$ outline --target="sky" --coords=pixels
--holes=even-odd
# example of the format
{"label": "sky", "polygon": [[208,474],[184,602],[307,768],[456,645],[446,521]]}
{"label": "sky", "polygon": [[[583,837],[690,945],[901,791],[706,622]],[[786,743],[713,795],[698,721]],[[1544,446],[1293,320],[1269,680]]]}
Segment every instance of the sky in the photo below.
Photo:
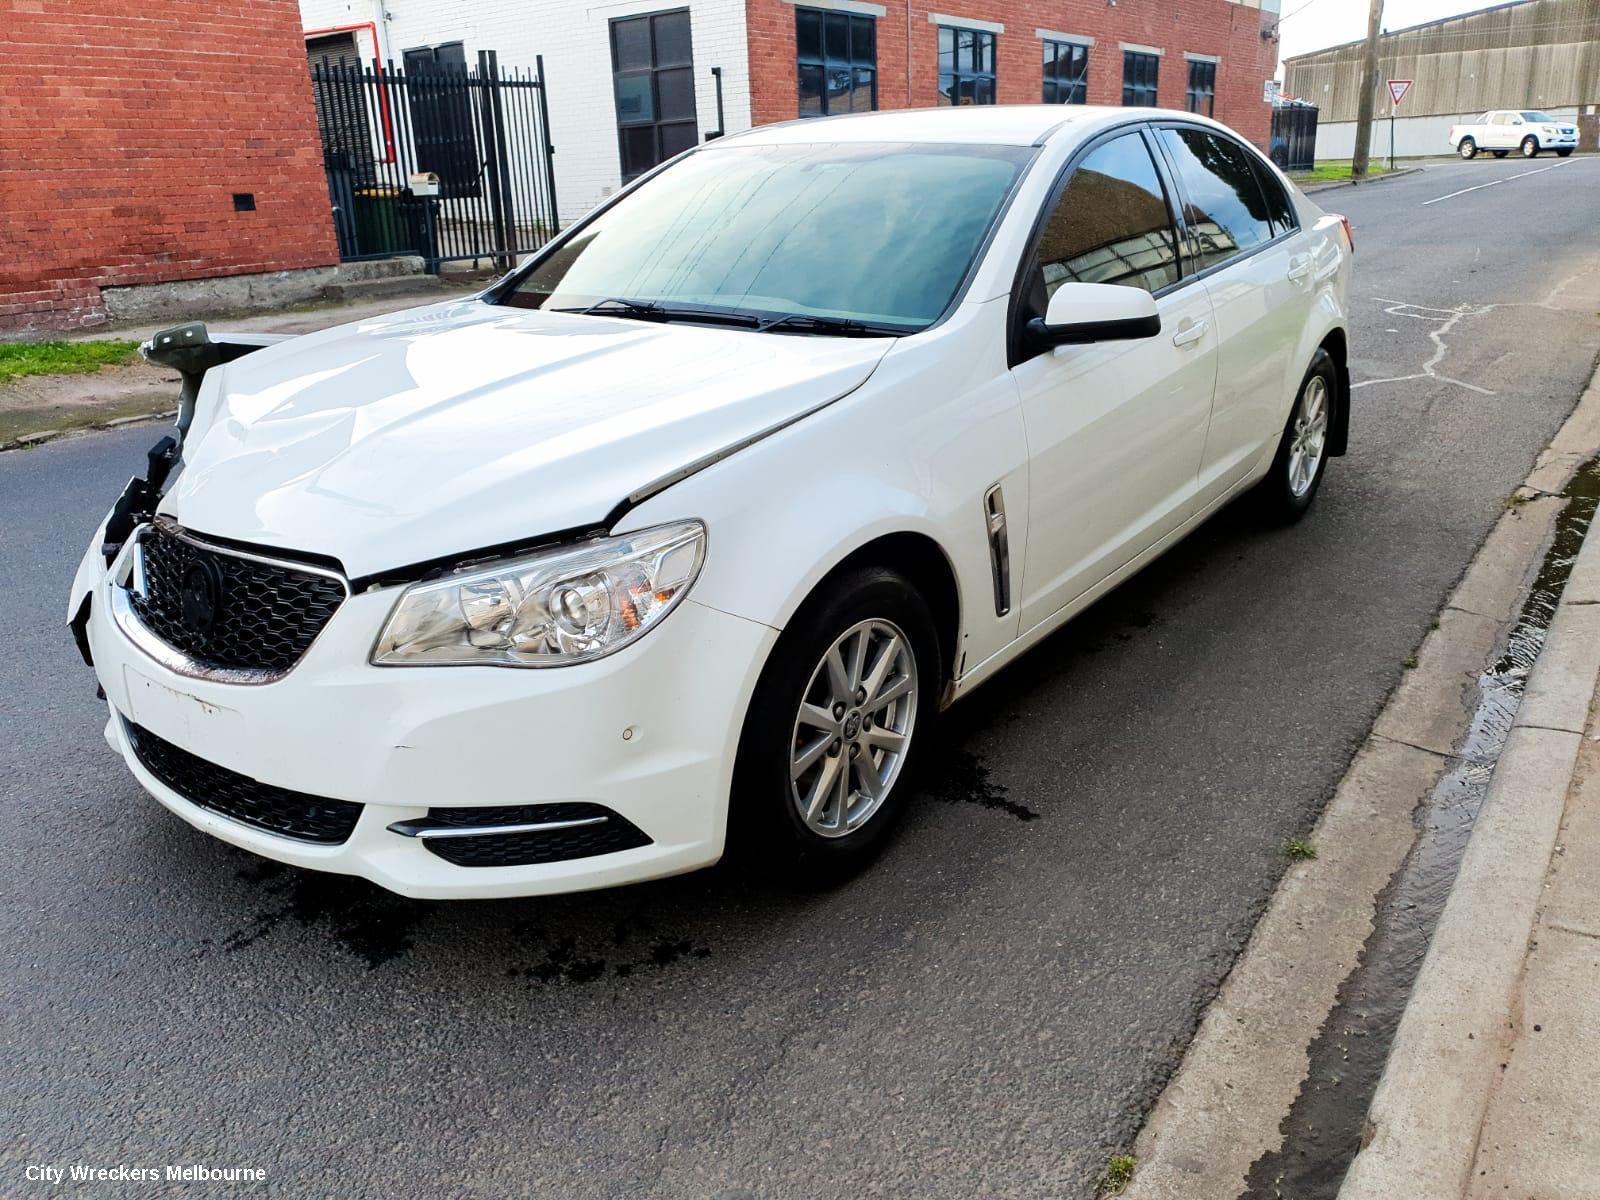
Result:
{"label": "sky", "polygon": [[[1282,79],[1281,59],[1366,37],[1369,0],[1281,0],[1280,31],[1280,65],[1278,77]],[[1383,28],[1387,31],[1406,27],[1487,7],[1498,0],[1386,0],[1383,12]]]}

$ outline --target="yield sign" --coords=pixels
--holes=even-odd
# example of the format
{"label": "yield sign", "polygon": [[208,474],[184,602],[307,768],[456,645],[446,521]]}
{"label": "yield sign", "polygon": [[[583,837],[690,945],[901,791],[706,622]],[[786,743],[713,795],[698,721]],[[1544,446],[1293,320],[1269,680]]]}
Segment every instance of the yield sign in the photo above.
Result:
{"label": "yield sign", "polygon": [[1406,79],[1387,80],[1387,86],[1392,99],[1392,103],[1397,106],[1402,100],[1412,86],[1414,80]]}

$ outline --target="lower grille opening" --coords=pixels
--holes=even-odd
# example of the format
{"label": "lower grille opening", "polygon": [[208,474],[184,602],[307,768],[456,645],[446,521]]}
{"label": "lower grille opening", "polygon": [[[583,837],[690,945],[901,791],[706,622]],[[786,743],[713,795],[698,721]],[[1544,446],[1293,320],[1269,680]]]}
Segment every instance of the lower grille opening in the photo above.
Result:
{"label": "lower grille opening", "polygon": [[320,844],[341,844],[349,838],[363,809],[360,804],[307,794],[267,784],[208,761],[169,743],[125,718],[122,722],[137,759],[154,777],[193,804],[242,823],[284,837]]}
{"label": "lower grille opening", "polygon": [[[592,803],[566,802],[545,804],[470,808],[431,808],[427,819],[401,823],[397,831],[419,836],[429,852],[459,867],[484,867],[537,865],[608,854],[649,845],[652,840],[633,824],[606,807]],[[560,828],[515,832],[444,836],[448,831],[501,826],[556,825],[569,822],[585,822]]]}

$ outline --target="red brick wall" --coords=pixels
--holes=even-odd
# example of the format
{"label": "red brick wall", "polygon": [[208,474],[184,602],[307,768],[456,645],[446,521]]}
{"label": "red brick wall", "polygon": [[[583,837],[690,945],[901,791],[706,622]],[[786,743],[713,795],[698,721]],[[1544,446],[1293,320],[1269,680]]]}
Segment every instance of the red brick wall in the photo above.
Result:
{"label": "red brick wall", "polygon": [[[296,0],[254,0],[246,5],[215,0],[0,0],[0,330],[77,328],[103,319],[102,287],[330,265],[337,255]],[[234,192],[254,192],[257,212],[233,212]]]}
{"label": "red brick wall", "polygon": [[[1159,72],[1159,104],[1165,108],[1184,109],[1187,78],[1186,52],[1219,57],[1214,116],[1264,148],[1270,129],[1270,108],[1263,100],[1263,83],[1275,74],[1277,43],[1261,35],[1275,26],[1276,16],[1224,0],[1119,0],[1115,7],[1097,0],[877,0],[889,11],[877,21],[879,108],[927,107],[937,104],[937,27],[929,22],[929,12],[1004,24],[1005,32],[997,36],[997,93],[1000,104],[1041,102],[1043,45],[1034,32],[1040,28],[1094,38],[1088,77],[1088,103],[1120,105],[1122,90],[1122,42],[1165,49]],[[793,4],[778,0],[747,0],[753,116],[756,123],[793,119],[798,115]],[[911,62],[909,89],[906,58],[908,26]]]}

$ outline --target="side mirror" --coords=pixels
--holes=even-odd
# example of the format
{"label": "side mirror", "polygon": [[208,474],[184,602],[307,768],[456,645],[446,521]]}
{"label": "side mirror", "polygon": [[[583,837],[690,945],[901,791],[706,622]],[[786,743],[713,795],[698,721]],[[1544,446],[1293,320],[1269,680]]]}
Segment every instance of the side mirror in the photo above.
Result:
{"label": "side mirror", "polygon": [[1152,295],[1142,288],[1122,285],[1067,282],[1060,285],[1050,299],[1045,317],[1031,319],[1027,325],[1028,334],[1039,346],[1088,344],[1105,341],[1142,339],[1156,336],[1162,331],[1159,311]]}

